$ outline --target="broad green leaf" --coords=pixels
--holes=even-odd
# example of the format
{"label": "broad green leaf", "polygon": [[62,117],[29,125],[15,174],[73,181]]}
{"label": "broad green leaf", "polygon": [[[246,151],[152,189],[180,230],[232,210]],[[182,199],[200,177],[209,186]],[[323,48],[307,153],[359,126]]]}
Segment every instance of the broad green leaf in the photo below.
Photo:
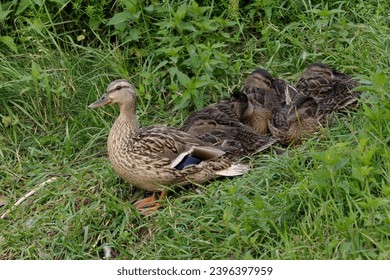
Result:
{"label": "broad green leaf", "polygon": [[308,13],[312,13],[317,14],[322,10],[320,10],[316,8],[314,9],[310,9],[304,12]]}
{"label": "broad green leaf", "polygon": [[390,79],[389,78],[384,72],[380,72],[373,75],[372,79],[375,85],[379,87],[384,87],[385,84],[389,82]]}
{"label": "broad green leaf", "polygon": [[169,28],[174,26],[175,25],[173,21],[164,21],[162,22],[157,22],[156,25],[159,26],[166,28]]}
{"label": "broad green leaf", "polygon": [[163,61],[162,61],[154,68],[152,72],[155,73],[162,67],[166,65],[168,62],[169,61],[165,60]]}
{"label": "broad green leaf", "polygon": [[177,21],[181,21],[186,15],[187,9],[187,5],[185,4],[183,4],[179,6],[178,9],[174,15],[174,17],[176,20]]}
{"label": "broad green leaf", "polygon": [[69,1],[67,0],[49,0],[49,2],[58,3],[56,4],[64,5]]}
{"label": "broad green leaf", "polygon": [[193,31],[191,32],[196,32],[197,30],[193,24],[188,22],[184,22],[181,24],[181,28],[184,30]]}
{"label": "broad green leaf", "polygon": [[30,1],[31,0],[21,0],[19,4],[16,12],[15,15],[19,15],[27,8],[33,5]]}
{"label": "broad green leaf", "polygon": [[198,91],[194,90],[191,90],[191,96],[192,101],[194,104],[197,110],[198,110],[204,107],[204,99],[203,94]]}
{"label": "broad green leaf", "polygon": [[232,219],[233,215],[233,211],[231,207],[228,207],[224,209],[223,214],[223,219],[225,223],[227,223]]}
{"label": "broad green leaf", "polygon": [[154,6],[153,5],[149,5],[149,6],[144,8],[145,11],[149,12],[153,12],[154,10]]}
{"label": "broad green leaf", "polygon": [[173,77],[176,76],[180,84],[185,87],[189,87],[188,86],[190,82],[190,79],[186,74],[182,72],[176,67],[172,67],[168,70],[171,76],[171,78],[175,78]]}
{"label": "broad green leaf", "polygon": [[38,80],[40,71],[38,66],[33,60],[31,67],[31,73],[32,77],[34,80]]}
{"label": "broad green leaf", "polygon": [[118,13],[113,16],[109,21],[107,24],[108,25],[115,25],[124,22],[129,21],[133,21],[137,19],[135,15],[127,11],[123,11],[125,12]]}
{"label": "broad green leaf", "polygon": [[182,109],[188,106],[190,102],[190,94],[189,96],[188,92],[184,91],[178,100],[179,100],[174,107],[174,110]]}
{"label": "broad green leaf", "polygon": [[272,7],[264,7],[264,11],[266,16],[266,18],[270,20],[272,17]]}
{"label": "broad green leaf", "polygon": [[0,11],[0,21],[2,21],[6,19],[8,14],[12,11],[11,10],[8,10],[4,11]]}
{"label": "broad green leaf", "polygon": [[215,43],[210,47],[213,49],[222,48],[220,47],[224,47],[227,45],[224,43]]}
{"label": "broad green leaf", "polygon": [[186,87],[188,87],[188,86],[190,82],[190,78],[184,73],[178,70],[176,73],[178,79],[180,84]]}
{"label": "broad green leaf", "polygon": [[256,194],[258,195],[255,195],[254,200],[254,205],[257,209],[261,209],[260,210],[264,208],[265,206],[264,202],[260,195]]}
{"label": "broad green leaf", "polygon": [[44,23],[43,22],[40,18],[34,18],[31,23],[31,27],[35,30],[40,33],[46,28]]}
{"label": "broad green leaf", "polygon": [[360,167],[352,167],[352,176],[360,181],[364,181],[365,177],[369,175],[373,169],[373,167],[367,166],[364,166]]}
{"label": "broad green leaf", "polygon": [[202,77],[200,78],[192,78],[190,84],[190,88],[196,89],[202,87],[203,87],[210,84],[212,80],[208,79],[207,80]]}
{"label": "broad green leaf", "polygon": [[9,36],[1,36],[0,38],[0,42],[4,43],[10,50],[16,53],[17,53],[17,47],[15,43],[14,42],[13,38]]}
{"label": "broad green leaf", "polygon": [[341,158],[333,165],[333,171],[336,171],[341,169],[345,167],[349,162],[349,158],[343,158],[345,157]]}
{"label": "broad green leaf", "polygon": [[132,28],[129,32],[128,37],[127,35],[125,40],[126,42],[131,41],[138,41],[142,36],[141,31],[137,28]]}
{"label": "broad green leaf", "polygon": [[31,1],[35,3],[34,4],[38,5],[40,8],[43,4],[43,1],[41,0],[33,0]]}
{"label": "broad green leaf", "polygon": [[92,16],[89,20],[89,25],[92,30],[97,30],[99,27],[101,23],[101,20],[98,18],[92,18]]}

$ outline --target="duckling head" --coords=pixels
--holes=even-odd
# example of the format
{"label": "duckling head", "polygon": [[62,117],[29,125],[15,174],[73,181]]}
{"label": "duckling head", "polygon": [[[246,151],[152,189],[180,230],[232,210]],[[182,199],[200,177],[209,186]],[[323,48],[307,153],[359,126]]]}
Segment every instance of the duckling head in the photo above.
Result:
{"label": "duckling head", "polygon": [[274,78],[267,70],[260,68],[252,72],[249,77],[245,80],[244,85],[244,89],[250,92],[245,92],[248,93],[253,92],[253,90],[262,89],[273,89],[274,87]]}
{"label": "duckling head", "polygon": [[304,74],[304,76],[311,77],[317,76],[321,76],[325,78],[333,78],[334,76],[333,69],[329,66],[325,64],[321,63],[314,63],[309,65]]}
{"label": "duckling head", "polygon": [[230,99],[230,101],[231,107],[236,116],[240,119],[247,117],[251,115],[253,111],[253,106],[251,106],[250,101],[249,103],[248,97],[245,93],[238,91],[233,93]]}
{"label": "duckling head", "polygon": [[120,105],[133,104],[135,105],[136,99],[134,88],[128,81],[123,79],[119,79],[114,81],[109,84],[103,96],[99,99],[88,106],[88,108],[97,108],[109,104],[114,104],[116,103]]}

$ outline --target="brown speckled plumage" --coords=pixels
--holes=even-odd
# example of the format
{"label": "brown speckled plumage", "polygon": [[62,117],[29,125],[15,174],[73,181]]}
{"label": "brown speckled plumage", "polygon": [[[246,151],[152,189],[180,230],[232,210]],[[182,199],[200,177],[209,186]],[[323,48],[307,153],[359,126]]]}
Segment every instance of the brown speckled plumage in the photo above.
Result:
{"label": "brown speckled plumage", "polygon": [[241,123],[245,124],[254,129],[258,134],[263,135],[269,133],[268,120],[272,118],[272,111],[266,107],[262,104],[253,99],[249,99],[245,93],[241,92],[233,92],[230,102],[232,106],[233,110],[238,117]]}
{"label": "brown speckled plumage", "polygon": [[258,133],[251,127],[241,122],[239,114],[235,109],[237,107],[232,100],[223,100],[215,104],[210,105],[199,111],[192,113],[184,122],[180,129],[191,134],[204,141],[212,144],[213,145],[225,147],[226,146],[233,147],[236,149],[228,153],[234,158],[239,158],[267,150],[270,147],[276,142],[276,139],[264,136]]}
{"label": "brown speckled plumage", "polygon": [[307,96],[301,96],[293,103],[285,107],[274,114],[273,118],[269,122],[269,127],[273,135],[279,138],[281,143],[285,145],[301,143],[302,138],[310,135],[315,132],[319,131],[320,128],[328,124],[330,120],[332,111],[328,108],[317,103],[314,98]]}
{"label": "brown speckled plumage", "polygon": [[265,100],[267,94],[270,101],[271,97],[273,104],[269,103],[269,105],[281,107],[292,104],[298,97],[302,95],[300,91],[294,87],[290,85],[285,81],[281,79],[274,78],[267,70],[260,68],[253,71],[247,78],[244,82],[244,85],[242,91],[248,95],[249,100],[255,100],[261,104],[266,105],[267,100]]}
{"label": "brown speckled plumage", "polygon": [[274,78],[269,72],[264,69],[257,69],[251,73],[244,83],[243,92],[247,94],[248,102],[254,104],[260,104],[256,106],[264,109],[258,111],[257,115],[262,117],[257,118],[261,121],[255,120],[249,125],[265,127],[264,122],[274,137],[278,138],[283,145],[296,144],[300,143],[303,137],[317,131],[328,122],[331,113],[330,106],[323,102],[317,102],[313,97],[307,96],[298,89],[290,85],[283,80]]}
{"label": "brown speckled plumage", "polygon": [[[243,91],[247,96],[249,101],[246,103],[259,104],[271,112],[271,117],[260,118],[247,123],[252,127],[259,126],[263,127],[264,119],[267,119],[268,127],[273,136],[279,138],[281,143],[285,145],[300,143],[302,138],[317,131],[322,127],[333,122],[333,112],[338,112],[355,107],[360,93],[351,90],[358,85],[351,77],[324,64],[320,63],[315,63],[309,66],[297,83],[295,87],[280,79],[274,78],[269,72],[264,69],[257,69],[251,73],[244,83]],[[253,118],[254,114],[249,106],[246,112],[251,112]],[[256,115],[269,116],[269,114],[261,113],[260,112]],[[237,101],[241,108],[245,107]]]}
{"label": "brown speckled plumage", "polygon": [[334,69],[326,64],[318,63],[313,63],[306,69],[295,86],[306,95],[313,97],[318,102],[332,106],[334,111],[338,112],[355,107],[358,103],[357,101],[361,93],[359,92],[351,90],[359,85],[357,82],[353,80],[351,76]]}
{"label": "brown speckled plumage", "polygon": [[[187,133],[170,127],[154,126],[139,128],[136,121],[136,98],[133,87],[127,80],[117,80],[109,84],[105,94],[101,99],[90,105],[90,108],[99,107],[109,103],[117,103],[120,107],[120,113],[110,130],[107,144],[110,161],[116,173],[131,184],[149,191],[155,192],[162,191],[168,186],[185,185],[192,182],[201,184],[219,176],[240,175],[246,171],[246,166],[238,164],[233,164],[223,151],[214,147]],[[194,155],[201,158],[202,162],[185,166],[181,171],[175,167],[183,153]]]}

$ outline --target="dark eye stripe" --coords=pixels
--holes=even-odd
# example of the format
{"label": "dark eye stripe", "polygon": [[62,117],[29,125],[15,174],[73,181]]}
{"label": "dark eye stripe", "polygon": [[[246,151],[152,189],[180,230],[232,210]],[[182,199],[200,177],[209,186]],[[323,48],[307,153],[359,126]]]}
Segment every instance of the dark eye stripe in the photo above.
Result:
{"label": "dark eye stripe", "polygon": [[118,90],[125,88],[130,88],[130,86],[126,85],[122,86],[117,86],[107,92],[110,93],[111,93]]}

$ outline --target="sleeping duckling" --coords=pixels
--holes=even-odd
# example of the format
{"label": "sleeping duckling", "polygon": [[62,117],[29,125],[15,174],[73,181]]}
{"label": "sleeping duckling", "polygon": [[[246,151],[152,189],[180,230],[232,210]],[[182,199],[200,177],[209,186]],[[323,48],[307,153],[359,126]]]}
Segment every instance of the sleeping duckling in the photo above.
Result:
{"label": "sleeping duckling", "polygon": [[311,96],[318,102],[322,102],[334,107],[334,111],[337,112],[356,107],[361,92],[351,91],[359,84],[348,75],[332,68],[326,64],[318,63],[313,63],[306,69],[296,84],[296,88],[303,92],[306,95]]}
{"label": "sleeping duckling", "polygon": [[244,82],[243,90],[242,91],[247,94],[250,100],[255,100],[259,103],[265,105],[264,95],[265,93],[274,94],[273,100],[276,104],[273,106],[281,107],[289,105],[297,99],[302,93],[294,87],[290,85],[285,81],[281,79],[277,79],[272,76],[267,70],[260,68],[253,71],[247,78]]}
{"label": "sleeping duckling", "polygon": [[269,128],[274,137],[278,137],[283,145],[300,144],[303,138],[319,131],[323,127],[332,121],[332,108],[327,106],[326,104],[318,104],[313,97],[307,96],[301,96],[292,104],[285,107],[281,110],[275,113],[272,119],[268,123]]}
{"label": "sleeping duckling", "polygon": [[[239,91],[233,93],[231,97],[230,102],[234,112],[239,119],[241,123],[249,126],[255,130],[258,134],[263,135],[269,133],[268,120],[272,119],[272,111],[259,102],[253,99],[249,99],[247,95],[243,92]],[[264,93],[264,100],[267,100],[267,98]],[[266,103],[266,101],[263,102]]]}

